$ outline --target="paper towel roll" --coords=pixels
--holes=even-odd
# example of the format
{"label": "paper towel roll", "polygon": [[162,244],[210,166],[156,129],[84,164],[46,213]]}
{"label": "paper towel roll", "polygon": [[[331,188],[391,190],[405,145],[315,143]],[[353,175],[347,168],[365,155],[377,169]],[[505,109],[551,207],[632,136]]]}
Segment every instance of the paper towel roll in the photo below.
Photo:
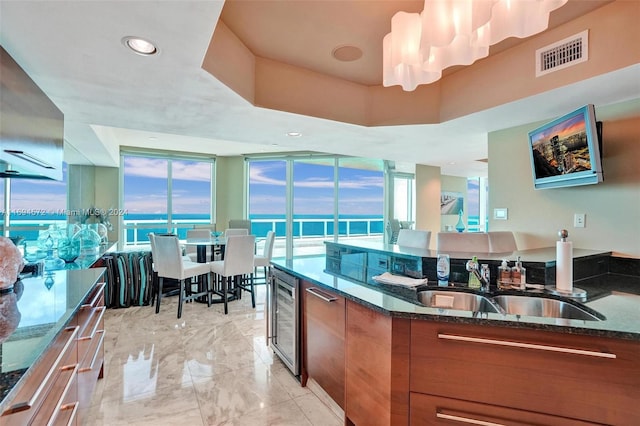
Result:
{"label": "paper towel roll", "polygon": [[572,242],[568,241],[557,241],[556,246],[556,289],[562,292],[571,293],[573,290],[573,265],[572,246]]}

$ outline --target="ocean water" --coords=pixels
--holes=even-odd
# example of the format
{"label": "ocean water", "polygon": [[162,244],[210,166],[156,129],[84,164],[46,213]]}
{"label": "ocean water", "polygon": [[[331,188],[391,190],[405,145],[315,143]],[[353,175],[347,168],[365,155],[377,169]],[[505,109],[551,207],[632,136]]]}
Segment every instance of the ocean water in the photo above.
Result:
{"label": "ocean water", "polygon": [[[355,235],[382,234],[385,230],[383,215],[339,215],[338,228],[339,235]],[[319,237],[334,234],[334,223],[332,215],[294,215],[293,232],[294,237]],[[258,237],[264,237],[268,231],[273,229],[278,237],[284,237],[286,228],[285,215],[254,214],[249,216],[252,223],[252,233]],[[45,226],[54,222],[62,224],[66,222],[67,216],[63,214],[29,213],[11,216],[13,226]],[[166,227],[160,226],[156,228],[127,229],[127,241],[148,242],[147,234],[151,232],[160,233],[167,232]],[[167,214],[143,214],[125,214],[123,219],[127,222],[143,221],[147,223],[155,221],[162,222],[167,220]],[[174,221],[185,223],[209,223],[209,214],[174,214],[172,217]],[[39,231],[11,231],[12,236],[22,236],[29,240],[37,240]],[[479,231],[479,216],[469,216],[466,226],[468,231]],[[187,228],[178,228],[178,234],[181,239],[186,238]],[[0,213],[0,220],[4,216]]]}

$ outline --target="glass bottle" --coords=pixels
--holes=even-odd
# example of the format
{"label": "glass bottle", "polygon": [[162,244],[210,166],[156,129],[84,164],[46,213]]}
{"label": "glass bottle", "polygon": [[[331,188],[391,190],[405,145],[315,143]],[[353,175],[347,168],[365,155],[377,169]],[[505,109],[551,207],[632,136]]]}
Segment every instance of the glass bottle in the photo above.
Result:
{"label": "glass bottle", "polygon": [[473,256],[472,260],[467,262],[466,268],[469,272],[469,276],[468,285],[469,288],[480,289],[481,287],[481,283],[478,277],[479,273],[479,266],[477,256]]}
{"label": "glass bottle", "polygon": [[465,230],[465,226],[462,217],[463,217],[463,213],[462,210],[460,210],[458,216],[459,216],[457,224],[456,223],[455,228],[458,232],[462,232]]}

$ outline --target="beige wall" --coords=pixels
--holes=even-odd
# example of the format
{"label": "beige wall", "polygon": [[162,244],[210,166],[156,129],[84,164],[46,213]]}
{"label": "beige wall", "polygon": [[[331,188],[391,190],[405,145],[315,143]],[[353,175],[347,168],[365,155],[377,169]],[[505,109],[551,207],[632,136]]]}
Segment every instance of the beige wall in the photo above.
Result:
{"label": "beige wall", "polygon": [[[534,190],[528,150],[528,132],[543,123],[538,123],[507,129],[489,134],[489,229],[494,231],[503,230],[514,231],[519,249],[535,248],[555,245],[558,229],[567,229],[575,247],[612,251],[616,255],[640,258],[640,117],[614,121],[603,120],[603,157],[604,183],[579,187]],[[586,213],[586,228],[573,228],[574,213]],[[495,208],[508,208],[508,220],[492,220],[493,210]]]}
{"label": "beige wall", "polygon": [[[110,210],[117,211],[119,204],[119,169],[111,167],[101,167],[82,165],[68,165],[67,208],[71,211],[79,211],[93,207],[105,210]],[[109,232],[109,241],[115,241],[119,239],[119,217],[111,214],[110,221],[113,226],[113,230]],[[69,221],[74,222],[73,217]]]}
{"label": "beige wall", "polygon": [[440,178],[440,168],[431,166],[420,165],[416,165],[415,175],[416,195],[416,220],[415,229],[431,231],[430,248],[435,249],[435,236],[441,227],[440,206],[441,183]]}
{"label": "beige wall", "polygon": [[217,230],[224,231],[228,226],[229,219],[243,219],[245,216],[246,185],[245,184],[245,163],[243,157],[218,157],[216,160],[216,189],[215,200],[216,212],[215,217]]}

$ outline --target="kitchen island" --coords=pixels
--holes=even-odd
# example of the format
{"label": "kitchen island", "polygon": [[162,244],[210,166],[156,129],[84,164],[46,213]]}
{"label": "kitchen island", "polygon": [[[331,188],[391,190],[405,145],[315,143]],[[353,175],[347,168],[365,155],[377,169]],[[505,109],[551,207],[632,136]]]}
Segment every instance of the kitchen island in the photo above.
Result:
{"label": "kitchen island", "polygon": [[13,290],[0,296],[3,308],[0,323],[2,334],[0,338],[0,424],[47,424],[50,420],[57,424],[76,424],[88,408],[96,381],[102,375],[104,326],[103,319],[104,309],[104,267],[90,269],[46,271],[40,276],[24,276],[14,285]]}
{"label": "kitchen island", "polygon": [[[515,424],[538,422],[542,424],[640,424],[640,409],[635,402],[640,398],[640,277],[603,273],[580,282],[591,296],[585,304],[607,318],[599,321],[475,312],[426,307],[408,295],[415,290],[395,292],[366,281],[359,281],[330,271],[330,257],[319,256],[288,260],[273,260],[274,266],[300,279],[302,291],[302,383],[309,378],[316,380],[344,410],[347,424],[445,424],[455,418],[503,424],[509,418]],[[319,329],[324,340],[337,343],[325,357],[324,365],[341,366],[345,373],[317,372],[317,365],[308,366],[309,359],[324,359],[316,354],[309,355],[307,343],[316,340],[319,310],[312,312],[313,321],[307,321],[308,312],[314,305],[306,304],[308,287],[322,292],[325,299],[343,301],[342,325],[335,323],[336,311],[328,320],[331,330]],[[341,387],[344,395],[332,390]]]}

